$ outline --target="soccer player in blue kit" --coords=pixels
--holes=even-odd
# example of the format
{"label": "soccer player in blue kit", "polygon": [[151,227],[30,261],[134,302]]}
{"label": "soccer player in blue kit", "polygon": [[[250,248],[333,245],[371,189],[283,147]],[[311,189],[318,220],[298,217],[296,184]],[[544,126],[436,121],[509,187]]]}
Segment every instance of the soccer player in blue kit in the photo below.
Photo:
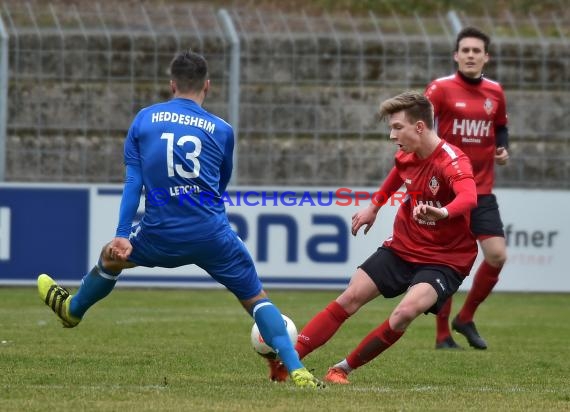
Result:
{"label": "soccer player in blue kit", "polygon": [[[38,289],[40,297],[58,316],[65,327],[70,328],[77,326],[88,309],[112,291],[122,270],[137,266],[170,268],[191,264],[197,265],[232,292],[256,322],[266,343],[273,347],[286,366],[295,385],[302,387],[316,388],[323,385],[302,364],[291,342],[279,309],[272,303],[263,289],[252,259],[244,244],[230,226],[221,198],[231,177],[234,142],[233,129],[229,124],[201,107],[210,87],[207,62],[201,55],[188,51],[177,54],[170,64],[172,99],[143,109],[137,114],[128,131],[124,148],[124,158],[126,173],[115,238],[103,247],[98,263],[83,278],[79,290],[73,296],[47,275],[42,273],[38,278]],[[143,187],[146,191],[144,216],[137,225],[132,226],[138,207]],[[208,194],[208,202],[201,198],[202,193]]]}

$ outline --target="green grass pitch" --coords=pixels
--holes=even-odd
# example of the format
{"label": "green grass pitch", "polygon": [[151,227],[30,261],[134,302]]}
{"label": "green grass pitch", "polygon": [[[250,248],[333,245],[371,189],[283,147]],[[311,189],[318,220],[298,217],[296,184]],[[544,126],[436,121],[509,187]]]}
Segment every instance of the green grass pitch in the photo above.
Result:
{"label": "green grass pitch", "polygon": [[[481,307],[476,319],[480,332],[488,340],[489,350],[479,351],[469,348],[461,335],[455,339],[467,349],[460,351],[434,351],[434,316],[418,317],[398,343],[369,364],[354,372],[349,386],[330,386],[321,391],[297,389],[291,383],[277,384],[268,382],[265,361],[252,350],[249,340],[252,321],[231,294],[223,290],[155,290],[119,288],[88,312],[83,322],[75,329],[63,329],[49,309],[40,301],[34,288],[3,287],[0,292],[0,411],[86,410],[94,411],[442,411],[570,411],[570,294],[495,293]],[[329,366],[342,358],[373,328],[385,319],[398,300],[378,298],[352,317],[328,344],[305,359],[307,367],[322,377]],[[308,319],[338,295],[338,291],[295,291],[269,290],[272,300],[301,328]],[[460,293],[454,301],[453,315],[465,297]]]}

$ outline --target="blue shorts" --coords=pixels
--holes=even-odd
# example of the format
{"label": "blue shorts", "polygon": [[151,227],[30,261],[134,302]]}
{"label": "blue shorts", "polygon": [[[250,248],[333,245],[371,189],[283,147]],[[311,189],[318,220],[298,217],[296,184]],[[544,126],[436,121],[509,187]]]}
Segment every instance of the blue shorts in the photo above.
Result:
{"label": "blue shorts", "polygon": [[161,267],[170,268],[193,264],[202,268],[215,280],[226,287],[240,300],[247,300],[259,294],[262,290],[262,285],[255,268],[252,258],[244,243],[230,227],[220,235],[214,238],[173,245],[167,245],[154,235],[147,235],[138,224],[133,229],[130,239],[133,249],[129,260],[140,266],[151,267]]}

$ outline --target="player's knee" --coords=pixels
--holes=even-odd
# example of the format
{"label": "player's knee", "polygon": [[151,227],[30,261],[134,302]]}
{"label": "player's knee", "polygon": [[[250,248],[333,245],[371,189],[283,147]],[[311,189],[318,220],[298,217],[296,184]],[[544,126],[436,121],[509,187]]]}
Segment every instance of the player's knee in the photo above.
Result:
{"label": "player's knee", "polygon": [[505,264],[507,259],[507,255],[505,250],[498,250],[488,253],[485,257],[485,261],[490,265],[496,268],[500,268]]}
{"label": "player's knee", "polygon": [[350,316],[357,312],[364,304],[364,300],[354,289],[348,288],[337,298],[337,302],[347,313]]}
{"label": "player's knee", "polygon": [[109,249],[110,243],[106,243],[102,248],[100,254],[100,260],[103,259],[110,259],[110,254]]}
{"label": "player's knee", "polygon": [[116,276],[121,273],[123,269],[129,266],[125,263],[127,262],[117,260],[112,258],[108,250],[108,243],[102,249],[98,263],[99,266],[102,271],[113,276]]}
{"label": "player's knee", "polygon": [[102,271],[112,276],[118,276],[122,271],[125,267],[123,262],[112,260],[114,259],[107,259],[103,257],[99,261],[99,266]]}
{"label": "player's knee", "polygon": [[110,243],[106,243],[103,247],[100,253],[99,262],[101,262],[106,265],[108,265],[112,264],[115,260],[112,256],[111,253]]}
{"label": "player's knee", "polygon": [[414,305],[405,303],[397,306],[391,315],[391,322],[396,329],[401,330],[405,329],[420,313],[423,313],[423,310],[421,310]]}

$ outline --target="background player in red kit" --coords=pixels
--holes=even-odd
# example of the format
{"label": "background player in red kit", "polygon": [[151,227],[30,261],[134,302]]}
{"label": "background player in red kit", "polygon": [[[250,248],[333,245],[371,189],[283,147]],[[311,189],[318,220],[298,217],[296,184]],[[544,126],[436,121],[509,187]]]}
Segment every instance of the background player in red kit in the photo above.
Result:
{"label": "background player in red kit", "polygon": [[[479,349],[487,349],[487,343],[479,334],[473,321],[476,309],[488,296],[497,282],[501,270],[506,260],[506,246],[502,223],[496,198],[492,191],[494,183],[494,163],[501,165],[506,164],[509,156],[507,151],[508,139],[506,101],[502,87],[498,83],[485,78],[482,73],[483,68],[489,59],[488,50],[490,39],[486,34],[475,28],[469,27],[462,30],[457,36],[454,57],[458,65],[458,71],[453,75],[435,80],[426,87],[425,94],[433,104],[437,132],[442,138],[460,148],[470,158],[477,188],[478,204],[471,214],[471,229],[479,241],[484,256],[484,260],[477,271],[464,305],[452,322],[452,328],[465,336],[472,347]],[[436,349],[459,348],[451,336],[449,326],[452,298],[446,304],[437,315]]]}
{"label": "background player in red kit", "polygon": [[[332,383],[347,384],[349,372],[372,360],[398,340],[412,321],[424,312],[436,312],[458,288],[464,278],[469,272],[477,254],[476,242],[469,228],[469,212],[476,204],[476,189],[469,160],[461,151],[439,138],[433,129],[433,108],[428,99],[420,93],[406,92],[383,102],[380,107],[381,117],[388,117],[391,140],[401,148],[395,155],[395,166],[379,191],[390,196],[405,184],[408,194],[399,209],[394,222],[393,235],[355,271],[346,290],[308,323],[300,333],[295,348],[301,358],[326,343],[349,317],[365,304],[380,295],[389,298],[407,293],[388,318],[368,335],[347,358],[330,368],[324,379]],[[353,236],[364,224],[366,233],[374,223],[381,203],[376,199],[366,208],[356,213],[351,221]]]}

